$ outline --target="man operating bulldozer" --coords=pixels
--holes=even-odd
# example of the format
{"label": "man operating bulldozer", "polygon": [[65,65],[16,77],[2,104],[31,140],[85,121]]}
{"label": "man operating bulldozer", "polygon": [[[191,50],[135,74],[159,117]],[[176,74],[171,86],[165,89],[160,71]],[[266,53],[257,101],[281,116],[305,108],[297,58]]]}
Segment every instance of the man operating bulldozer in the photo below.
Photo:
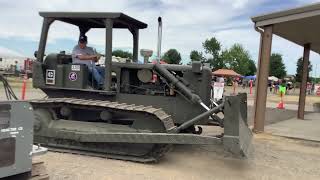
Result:
{"label": "man operating bulldozer", "polygon": [[72,54],[72,58],[73,64],[83,64],[88,66],[89,71],[93,77],[94,81],[97,83],[97,87],[98,89],[102,89],[103,88],[104,76],[105,72],[103,67],[97,66],[95,65],[95,61],[96,62],[100,59],[101,55],[96,53],[94,49],[92,47],[88,47],[87,44],[87,36],[83,35],[82,34],[79,38],[78,45],[76,45],[73,49]]}

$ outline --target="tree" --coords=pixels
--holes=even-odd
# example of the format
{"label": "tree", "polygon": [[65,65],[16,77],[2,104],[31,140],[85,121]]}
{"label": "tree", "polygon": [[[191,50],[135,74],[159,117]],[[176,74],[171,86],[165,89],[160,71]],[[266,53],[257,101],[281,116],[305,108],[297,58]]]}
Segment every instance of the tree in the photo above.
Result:
{"label": "tree", "polygon": [[[253,66],[252,68],[252,61],[255,68],[255,66],[253,60],[251,60],[249,53],[247,50],[245,50],[241,44],[235,44],[228,50],[224,50],[221,54],[221,58],[227,68],[233,69],[236,72],[242,75],[252,75],[250,71],[254,71]],[[250,67],[251,69],[248,68]]]}
{"label": "tree", "polygon": [[214,71],[215,70],[225,67],[224,66],[224,64],[221,58],[220,57],[221,44],[220,43],[215,37],[212,37],[212,38],[205,40],[206,41],[202,43],[202,45],[205,51],[205,53],[212,55],[212,58],[208,58],[205,62],[210,64]]}
{"label": "tree", "polygon": [[[303,63],[303,59],[302,57],[298,59],[297,64],[296,75],[296,79],[294,79],[298,82],[301,82],[302,78]],[[312,71],[312,66],[309,60],[308,65],[308,72],[310,72]],[[307,78],[308,80],[306,81],[310,81],[309,73],[308,74]]]}
{"label": "tree", "polygon": [[207,54],[211,54],[213,57],[213,59],[217,59],[219,57],[219,53],[221,49],[221,45],[219,41],[214,37],[213,37],[209,39],[208,38],[205,42],[204,41],[202,45],[205,50],[205,51]]}
{"label": "tree", "polygon": [[245,73],[246,76],[250,75],[254,75],[256,73],[257,69],[255,63],[251,58],[249,61],[248,68],[248,70],[246,74]]}
{"label": "tree", "polygon": [[115,50],[112,52],[112,56],[120,57],[123,58],[127,58],[132,59],[133,56],[132,53],[128,52],[129,51],[125,51],[118,49],[120,50]]}
{"label": "tree", "polygon": [[272,53],[271,57],[270,58],[269,72],[269,76],[274,76],[281,79],[285,77],[286,75],[286,68],[284,64],[282,59],[282,55],[278,53]]}
{"label": "tree", "polygon": [[222,59],[220,56],[215,59],[211,58],[209,58],[204,62],[206,63],[210,63],[210,67],[211,66],[213,71],[224,68],[226,68],[225,62],[223,61],[223,57]]}
{"label": "tree", "polygon": [[190,57],[191,61],[203,61],[206,59],[203,57],[203,53],[195,50],[194,50],[190,52]]}
{"label": "tree", "polygon": [[164,59],[165,62],[169,64],[180,64],[181,60],[181,56],[179,52],[175,49],[170,49],[164,54],[165,55],[161,58]]}

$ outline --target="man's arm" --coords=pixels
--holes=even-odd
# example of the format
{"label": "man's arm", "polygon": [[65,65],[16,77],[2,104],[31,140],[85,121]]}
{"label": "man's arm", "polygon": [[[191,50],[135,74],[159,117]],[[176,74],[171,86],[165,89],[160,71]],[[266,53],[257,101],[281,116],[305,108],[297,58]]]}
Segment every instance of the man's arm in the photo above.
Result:
{"label": "man's arm", "polygon": [[76,48],[78,46],[75,46],[72,52],[72,58],[75,59],[83,60],[86,61],[84,60],[92,61],[90,60],[97,61],[97,55],[88,55],[84,54]]}
{"label": "man's arm", "polygon": [[90,60],[97,61],[97,55],[84,55],[78,54],[80,55],[75,55],[75,57],[81,60]]}

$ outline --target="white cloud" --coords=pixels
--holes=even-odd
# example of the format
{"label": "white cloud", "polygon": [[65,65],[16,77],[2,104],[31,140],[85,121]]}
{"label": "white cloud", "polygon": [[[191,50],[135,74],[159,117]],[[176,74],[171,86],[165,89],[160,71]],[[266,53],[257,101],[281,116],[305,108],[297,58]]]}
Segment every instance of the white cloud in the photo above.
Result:
{"label": "white cloud", "polygon": [[[208,0],[201,0],[196,3],[184,0],[174,1],[164,0],[160,1],[162,5],[161,7],[153,6],[143,9],[143,3],[151,3],[151,1],[137,1],[140,7],[136,8],[134,4],[128,0],[116,0],[102,1],[92,0],[89,2],[86,0],[80,0],[76,2],[69,0],[47,1],[49,0],[31,0],[17,3],[8,1],[9,2],[0,2],[1,12],[6,15],[0,17],[0,37],[4,38],[15,37],[20,37],[27,38],[38,41],[42,20],[37,11],[100,11],[104,12],[109,11],[120,11],[149,23],[149,27],[152,31],[152,36],[156,35],[156,20],[159,15],[163,16],[165,29],[169,34],[167,35],[178,34],[180,30],[187,31],[193,31],[195,27],[204,32],[208,30],[204,27],[220,26],[232,18],[242,13],[240,11],[234,12],[232,10],[233,1],[227,1],[225,2],[221,0],[215,2]],[[51,40],[59,38],[69,38],[74,31],[70,30],[67,26],[59,25],[50,35]],[[145,35],[142,31],[141,37],[147,36],[148,41],[155,41],[149,38],[151,31],[147,31]],[[237,4],[248,4],[248,1],[238,0],[234,3]],[[229,10],[229,12],[225,14],[225,10]],[[239,5],[235,7],[239,9]]]}
{"label": "white cloud", "polygon": [[24,55],[16,51],[3,47],[0,46],[0,57],[24,57]]}
{"label": "white cloud", "polygon": [[[201,43],[207,38],[215,36],[222,42],[224,48],[229,47],[235,43],[241,43],[248,49],[255,60],[257,59],[259,40],[259,34],[254,31],[250,16],[257,15],[253,11],[259,10],[264,13],[261,5],[268,0],[251,1],[247,0],[199,0],[195,1],[189,0],[161,0],[157,1],[141,0],[134,1],[126,0],[110,0],[106,1],[94,0],[57,0],[53,1],[45,0],[31,0],[27,1],[0,1],[0,8],[2,16],[0,16],[0,38],[21,38],[33,41],[38,41],[41,28],[42,19],[38,14],[39,11],[78,11],[123,12],[148,24],[148,28],[140,31],[140,48],[147,48],[155,50],[157,42],[157,16],[163,16],[163,49],[164,51],[170,48],[177,48],[183,55],[188,55],[192,49],[201,50]],[[275,37],[273,50],[282,53],[290,71],[295,72],[294,63],[302,48]],[[49,43],[56,43],[56,39],[71,39],[76,41],[78,34],[78,28],[61,23],[55,23],[50,31],[49,38]],[[130,32],[126,30],[114,30],[113,47],[132,47],[132,38]],[[100,30],[95,30],[88,33],[89,39],[89,43],[94,45],[104,45],[104,31]],[[303,0],[293,0],[300,4]],[[311,59],[319,57],[313,54]],[[315,0],[308,0],[309,3]],[[302,2],[307,4],[306,0]]]}

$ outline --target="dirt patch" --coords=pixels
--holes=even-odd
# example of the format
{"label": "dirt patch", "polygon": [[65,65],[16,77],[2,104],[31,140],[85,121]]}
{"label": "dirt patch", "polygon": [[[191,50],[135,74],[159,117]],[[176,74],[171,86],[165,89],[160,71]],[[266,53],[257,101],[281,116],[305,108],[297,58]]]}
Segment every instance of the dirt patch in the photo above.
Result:
{"label": "dirt patch", "polygon": [[248,159],[239,159],[224,155],[220,146],[206,146],[184,145],[175,146],[173,150],[166,155],[158,164],[144,164],[101,158],[69,154],[50,152],[43,156],[36,158],[45,161],[49,173],[52,180],[64,179],[68,180],[79,179],[116,179],[120,180],[125,179],[135,180],[152,179],[158,180],[167,179],[177,180],[181,179],[185,180],[210,179],[312,179],[319,179],[320,175],[320,158],[319,143],[304,142],[271,136],[265,134],[256,136],[253,143],[255,148],[253,156]]}

